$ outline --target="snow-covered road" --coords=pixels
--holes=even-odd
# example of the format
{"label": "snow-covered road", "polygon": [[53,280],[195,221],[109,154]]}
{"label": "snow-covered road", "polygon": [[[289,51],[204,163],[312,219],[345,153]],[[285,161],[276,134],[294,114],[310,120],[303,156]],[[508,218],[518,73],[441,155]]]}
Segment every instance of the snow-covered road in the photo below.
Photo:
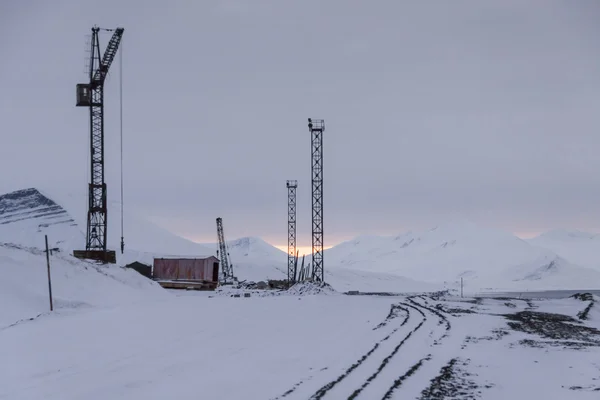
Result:
{"label": "snow-covered road", "polygon": [[236,298],[202,295],[174,296],[120,306],[59,311],[0,330],[0,399],[199,399],[451,399],[596,399],[600,391],[600,332],[596,330],[600,313],[592,306],[589,321],[570,320],[590,302],[574,299],[543,301],[527,301],[515,299],[462,299],[421,296],[397,297],[326,295]]}

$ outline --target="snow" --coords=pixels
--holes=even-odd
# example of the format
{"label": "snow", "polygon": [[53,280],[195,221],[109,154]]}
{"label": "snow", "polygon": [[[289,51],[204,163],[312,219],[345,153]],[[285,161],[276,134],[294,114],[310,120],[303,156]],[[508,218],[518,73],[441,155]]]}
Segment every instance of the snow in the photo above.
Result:
{"label": "snow", "polygon": [[[545,244],[562,244],[564,251],[518,239],[513,235],[457,221],[425,232],[388,237],[363,236],[325,251],[327,286],[302,282],[288,291],[242,290],[226,287],[216,292],[169,291],[122,265],[135,260],[150,263],[154,256],[215,254],[216,244],[195,244],[161,229],[134,213],[126,214],[130,225],[125,255],[118,254],[118,264],[101,266],[71,257],[71,249],[83,247],[82,212],[44,191],[28,190],[0,198],[0,337],[0,399],[198,399],[303,399],[374,398],[431,399],[453,398],[596,399],[600,390],[600,330],[600,298],[558,298],[533,300],[509,298],[459,298],[432,292],[456,287],[457,279],[463,276],[467,294],[486,288],[495,290],[578,289],[598,286],[598,270],[577,265],[569,256],[570,244],[596,240],[582,235],[547,235]],[[236,275],[247,280],[284,279],[287,255],[258,238],[233,239],[228,244]],[[55,311],[49,313],[46,257],[42,250],[44,234],[49,234],[50,246],[60,248],[50,256]],[[116,249],[120,236],[117,226],[108,235]],[[360,295],[343,295],[349,290],[360,290]],[[249,293],[250,297],[230,297],[235,293]],[[587,308],[587,319],[578,319]]]}
{"label": "snow", "polygon": [[[280,250],[269,244],[260,238],[254,236],[225,241],[229,250],[230,260],[233,266],[233,271],[238,280],[255,281],[265,281],[269,279],[279,280],[283,279],[287,279],[287,253]],[[205,243],[204,246],[211,248],[217,249],[217,243]]]}
{"label": "snow", "polygon": [[479,226],[467,221],[452,221],[451,223],[418,233],[411,232],[396,236],[387,237],[367,236],[343,243],[323,252],[330,270],[337,267],[403,276],[419,281],[435,284],[442,283],[448,287],[458,288],[462,276],[466,288],[472,292],[494,288],[500,290],[532,290],[560,288],[565,289],[579,289],[598,286],[600,282],[600,271],[580,266],[548,249],[533,245],[509,233]]}
{"label": "snow", "polygon": [[[135,271],[115,266],[100,266],[80,260],[61,252],[51,255],[51,273],[54,309],[69,309],[116,307],[124,304],[162,298],[168,294],[157,284],[143,277]],[[19,320],[31,318],[49,311],[49,303],[47,269],[45,253],[38,249],[22,247],[18,248],[0,243],[0,271],[3,278],[0,282],[0,304],[4,305],[0,310],[0,329]]]}
{"label": "snow", "polygon": [[542,234],[527,241],[533,245],[548,249],[578,265],[591,268],[600,271],[600,235],[578,231],[571,231],[563,229],[557,229]]}
{"label": "snow", "polygon": [[[294,297],[260,298],[184,297],[172,297],[169,301],[122,307],[77,315],[56,313],[0,332],[0,353],[6,366],[0,375],[0,397],[27,399],[149,399],[168,398],[189,399],[201,397],[210,399],[263,398],[277,394],[298,378],[328,365],[347,349],[352,347],[372,329],[371,319],[384,317],[387,312],[386,299],[347,302],[334,295],[328,300],[313,296],[299,299]],[[314,346],[313,326],[319,326],[327,333],[319,339],[329,346]],[[345,312],[339,313],[344,306],[352,306]]]}
{"label": "snow", "polygon": [[[510,398],[597,399],[600,345],[580,349],[531,334],[511,329],[502,314],[516,314],[529,308],[528,302],[518,300],[446,298],[324,295],[237,298],[201,296],[176,296],[93,310],[58,311],[0,330],[0,353],[4,362],[0,368],[0,398],[29,399],[157,399],[162,398],[195,399],[199,397],[214,399],[282,399],[318,398],[329,399],[347,398],[359,390],[358,398],[420,398],[436,378],[441,383],[429,392],[456,390],[490,400]],[[534,307],[574,316],[584,303],[573,299],[531,302]],[[440,371],[454,359],[453,378],[443,380]],[[403,307],[396,314],[389,312],[393,303]],[[452,309],[471,309],[473,313],[458,313]],[[436,305],[447,311],[437,311]]]}

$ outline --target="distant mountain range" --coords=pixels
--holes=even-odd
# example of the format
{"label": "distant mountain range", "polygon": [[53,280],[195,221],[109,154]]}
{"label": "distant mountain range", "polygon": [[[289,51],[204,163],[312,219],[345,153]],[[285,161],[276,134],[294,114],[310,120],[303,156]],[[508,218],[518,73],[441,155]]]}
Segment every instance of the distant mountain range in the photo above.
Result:
{"label": "distant mountain range", "polygon": [[[326,280],[340,288],[379,291],[434,290],[446,287],[457,287],[462,276],[466,288],[475,291],[497,289],[537,290],[547,288],[588,288],[600,286],[600,258],[596,250],[600,248],[600,237],[582,232],[552,231],[530,240],[522,240],[509,233],[481,227],[465,221],[456,221],[419,233],[411,232],[395,236],[360,236],[325,251]],[[84,199],[63,195],[56,197],[33,188],[29,188],[0,196],[0,242],[42,248],[44,234],[48,234],[52,246],[57,246],[69,252],[85,246],[85,220]],[[187,256],[202,256],[216,253],[216,243],[195,243],[162,229],[140,216],[128,211],[126,215],[126,252],[122,255],[118,254],[118,262],[122,265],[134,260],[151,263],[154,256],[174,255]],[[287,272],[287,254],[254,236],[227,241],[236,276],[246,280],[285,279]],[[120,225],[109,223],[109,248],[118,249],[120,238]],[[119,204],[109,204],[109,214],[120,215]],[[80,218],[74,218],[69,211],[73,209]]]}
{"label": "distant mountain range", "polygon": [[534,238],[527,240],[530,244],[548,249],[576,264],[598,270],[600,270],[600,235],[596,234],[578,231],[572,231],[562,229],[558,230],[553,230],[542,234]]}

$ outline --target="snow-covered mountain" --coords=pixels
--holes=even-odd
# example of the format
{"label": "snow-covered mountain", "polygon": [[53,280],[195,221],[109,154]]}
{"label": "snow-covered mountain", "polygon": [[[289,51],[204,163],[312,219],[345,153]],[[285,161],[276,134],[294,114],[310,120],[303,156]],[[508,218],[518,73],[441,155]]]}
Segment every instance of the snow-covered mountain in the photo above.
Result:
{"label": "snow-covered mountain", "polygon": [[[287,254],[271,245],[260,238],[254,237],[246,237],[232,240],[227,240],[226,243],[235,276],[240,280],[259,281],[269,279],[274,279],[278,280],[287,278]],[[203,244],[203,246],[214,249],[216,255],[217,243]]]}
{"label": "snow-covered mountain", "polygon": [[363,236],[336,246],[326,251],[324,255],[329,267],[337,266],[361,270],[401,275],[420,281],[435,283],[442,282],[456,286],[462,276],[466,285],[474,290],[483,290],[487,288],[514,288],[522,289],[595,287],[600,285],[600,273],[577,265],[549,250],[535,246],[507,232],[481,227],[469,222],[455,221],[420,233],[408,233],[391,237]]}
{"label": "snow-covered mountain", "polygon": [[[600,285],[600,272],[578,266],[587,263],[573,262],[577,252],[555,251],[549,245],[541,247],[533,241],[524,241],[507,232],[485,228],[465,221],[455,221],[417,234],[412,232],[390,237],[362,236],[329,249],[324,254],[328,282],[341,290],[352,289],[375,291],[413,291],[436,290],[446,286],[456,287],[462,276],[466,288],[475,291],[488,288],[513,289],[587,288]],[[44,234],[48,234],[51,246],[61,248],[66,254],[85,245],[85,197],[63,194],[54,195],[32,188],[0,196],[0,242],[41,249],[44,242]],[[154,256],[197,256],[216,255],[217,243],[199,244],[180,237],[157,226],[133,212],[125,210],[125,255],[117,251],[118,264],[123,265],[135,260],[151,264]],[[287,254],[256,237],[228,240],[229,255],[237,277],[243,280],[285,279],[287,273]],[[109,248],[118,249],[120,237],[120,225],[116,221],[109,224]],[[577,243],[594,243],[594,236],[579,235],[570,239]],[[109,214],[115,216],[120,214],[119,203],[109,203]],[[562,235],[546,235],[546,243],[551,238],[558,243],[566,242]]]}
{"label": "snow-covered mountain", "polygon": [[[255,281],[269,279],[287,279],[287,253],[276,248],[258,237],[247,237],[226,242],[236,276],[242,280]],[[413,292],[436,291],[443,287],[439,284],[430,284],[413,280],[397,274],[340,268],[327,264],[326,271],[326,281],[339,291],[355,290],[366,291],[404,292],[409,291]],[[206,244],[207,247],[216,248],[216,244]],[[310,256],[305,259],[305,263],[310,263]]]}
{"label": "snow-covered mountain", "polygon": [[[62,193],[55,194],[49,191],[30,188],[13,192],[0,196],[0,242],[15,243],[25,246],[41,248],[44,246],[44,235],[48,235],[50,246],[60,248],[67,252],[85,248],[86,215],[86,197]],[[161,254],[180,254],[200,256],[214,253],[211,249],[183,238],[155,225],[133,211],[127,210],[125,214],[125,240],[127,252],[124,257],[129,259],[141,252]],[[108,202],[108,214],[114,216],[108,223],[108,248],[116,250],[120,248],[120,224],[117,219],[120,214],[119,203]],[[116,253],[120,259],[120,251]]]}
{"label": "snow-covered mountain", "polygon": [[51,246],[71,249],[79,243],[85,244],[85,236],[71,215],[61,206],[34,188],[29,188],[0,196],[0,242],[5,242],[40,248],[44,246],[44,235],[48,234]]}
{"label": "snow-covered mountain", "polygon": [[548,249],[576,264],[595,269],[600,271],[600,235],[596,234],[579,231],[571,231],[563,229],[557,229],[542,234],[534,238],[527,240],[530,244]]}

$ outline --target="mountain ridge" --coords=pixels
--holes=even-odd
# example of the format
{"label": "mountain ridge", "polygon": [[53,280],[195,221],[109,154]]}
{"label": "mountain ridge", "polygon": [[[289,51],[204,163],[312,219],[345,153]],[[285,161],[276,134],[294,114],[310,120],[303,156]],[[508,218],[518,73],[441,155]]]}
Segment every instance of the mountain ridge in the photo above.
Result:
{"label": "mountain ridge", "polygon": [[[377,287],[373,282],[392,279],[401,287],[432,287],[441,283],[455,287],[462,277],[473,287],[478,286],[500,285],[543,286],[546,282],[553,287],[564,281],[581,283],[600,282],[600,272],[581,267],[562,252],[556,252],[503,231],[480,226],[472,222],[453,219],[448,223],[418,232],[411,231],[393,236],[360,235],[324,251],[327,279],[350,287],[359,283],[354,279],[371,280],[365,287]],[[43,234],[47,234],[64,249],[70,250],[83,247],[85,238],[82,228],[63,206],[50,195],[35,188],[28,188],[0,196],[0,218],[8,222],[0,225],[0,242],[14,242],[39,248],[43,246]],[[216,255],[217,243],[196,243],[165,230],[130,213],[126,219],[126,254],[117,254],[119,266],[135,260],[150,263],[155,256],[201,256]],[[271,245],[260,237],[250,236],[226,241],[234,271],[239,278],[247,280],[285,279],[287,275],[287,253]],[[117,223],[109,226],[109,245],[114,248],[120,238]]]}

